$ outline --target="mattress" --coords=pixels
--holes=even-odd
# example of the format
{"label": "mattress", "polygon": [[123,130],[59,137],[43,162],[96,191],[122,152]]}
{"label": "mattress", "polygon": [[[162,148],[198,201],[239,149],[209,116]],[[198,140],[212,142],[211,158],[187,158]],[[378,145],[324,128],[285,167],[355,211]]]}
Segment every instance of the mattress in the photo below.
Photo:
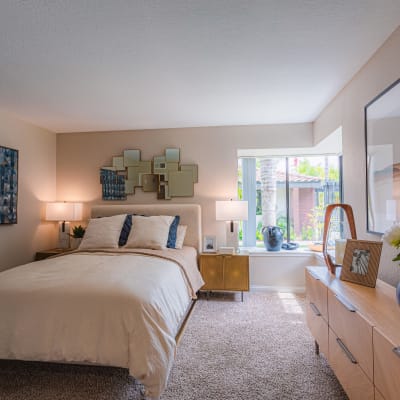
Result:
{"label": "mattress", "polygon": [[182,249],[152,250],[138,249],[109,251],[102,249],[82,251],[20,266],[0,273],[0,358],[11,359],[79,363],[90,363],[128,368],[131,375],[145,386],[147,396],[157,398],[165,388],[175,355],[176,344],[175,336],[192,300],[203,283],[197,267],[197,251],[189,246]]}

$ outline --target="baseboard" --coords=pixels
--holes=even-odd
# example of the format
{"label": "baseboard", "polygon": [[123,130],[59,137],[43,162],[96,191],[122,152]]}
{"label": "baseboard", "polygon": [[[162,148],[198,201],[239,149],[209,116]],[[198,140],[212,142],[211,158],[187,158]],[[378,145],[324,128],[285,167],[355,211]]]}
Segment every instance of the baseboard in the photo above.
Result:
{"label": "baseboard", "polygon": [[250,290],[253,291],[265,291],[284,292],[301,293],[305,293],[305,286],[294,286],[290,287],[284,286],[267,286],[255,285],[251,285]]}

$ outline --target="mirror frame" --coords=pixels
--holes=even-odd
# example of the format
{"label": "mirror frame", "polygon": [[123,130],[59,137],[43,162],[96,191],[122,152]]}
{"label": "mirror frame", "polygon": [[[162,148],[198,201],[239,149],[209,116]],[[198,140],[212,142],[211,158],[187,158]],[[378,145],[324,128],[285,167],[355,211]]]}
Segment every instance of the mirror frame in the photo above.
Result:
{"label": "mirror frame", "polygon": [[[400,78],[389,86],[368,103],[364,108],[365,145],[366,197],[366,204],[367,232],[375,234],[382,234],[397,218],[397,204],[400,200],[400,180],[397,186],[399,193],[398,198],[394,199],[394,194],[392,189],[391,198],[386,200],[385,204],[380,204],[376,197],[378,193],[383,192],[375,189],[375,181],[372,177],[379,172],[385,178],[384,174],[390,172],[391,174],[389,185],[394,186],[394,168],[397,164],[400,172],[400,156],[398,162],[392,161],[391,165],[384,168],[378,167],[374,169],[374,163],[372,159],[372,152],[371,147],[374,142],[373,138],[380,137],[381,131],[373,129],[370,115],[377,111],[389,114],[391,110],[386,103],[396,94],[395,90],[400,92]],[[391,143],[392,149],[386,148],[386,152],[391,149],[392,156],[393,161],[393,145],[400,153],[400,136],[398,143]],[[386,219],[390,212],[388,201],[393,200],[391,213],[396,215],[393,220]],[[388,160],[385,156],[385,149],[381,149],[381,160]],[[393,104],[391,108],[395,108],[399,104]]]}

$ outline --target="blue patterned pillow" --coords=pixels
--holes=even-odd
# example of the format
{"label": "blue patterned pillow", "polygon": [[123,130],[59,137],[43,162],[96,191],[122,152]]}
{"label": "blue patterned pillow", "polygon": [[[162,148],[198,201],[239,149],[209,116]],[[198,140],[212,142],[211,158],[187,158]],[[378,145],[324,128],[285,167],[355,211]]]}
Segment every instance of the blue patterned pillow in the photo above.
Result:
{"label": "blue patterned pillow", "polygon": [[175,216],[175,217],[172,223],[171,223],[168,237],[167,244],[167,248],[175,248],[176,241],[177,235],[177,230],[180,220],[180,216]]}
{"label": "blue patterned pillow", "polygon": [[132,216],[131,214],[127,214],[121,231],[118,244],[119,244],[120,247],[125,245],[127,242],[128,237],[132,226]]}

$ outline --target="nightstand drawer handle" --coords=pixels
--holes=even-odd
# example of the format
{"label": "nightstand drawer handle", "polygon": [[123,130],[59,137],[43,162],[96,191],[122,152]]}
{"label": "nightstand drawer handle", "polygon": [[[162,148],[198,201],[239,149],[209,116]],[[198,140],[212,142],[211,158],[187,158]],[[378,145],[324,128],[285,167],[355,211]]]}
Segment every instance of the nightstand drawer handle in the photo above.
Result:
{"label": "nightstand drawer handle", "polygon": [[340,303],[349,311],[351,312],[355,312],[356,310],[356,309],[348,300],[337,294],[335,294],[335,296]]}
{"label": "nightstand drawer handle", "polygon": [[313,311],[314,312],[316,316],[321,316],[321,314],[319,310],[315,304],[311,302],[310,301],[310,306]]}
{"label": "nightstand drawer handle", "polygon": [[357,364],[357,360],[355,358],[346,346],[342,341],[340,338],[336,338],[336,340],[338,344],[341,348],[348,358],[352,363]]}
{"label": "nightstand drawer handle", "polygon": [[399,357],[400,357],[400,347],[395,347],[391,350]]}

